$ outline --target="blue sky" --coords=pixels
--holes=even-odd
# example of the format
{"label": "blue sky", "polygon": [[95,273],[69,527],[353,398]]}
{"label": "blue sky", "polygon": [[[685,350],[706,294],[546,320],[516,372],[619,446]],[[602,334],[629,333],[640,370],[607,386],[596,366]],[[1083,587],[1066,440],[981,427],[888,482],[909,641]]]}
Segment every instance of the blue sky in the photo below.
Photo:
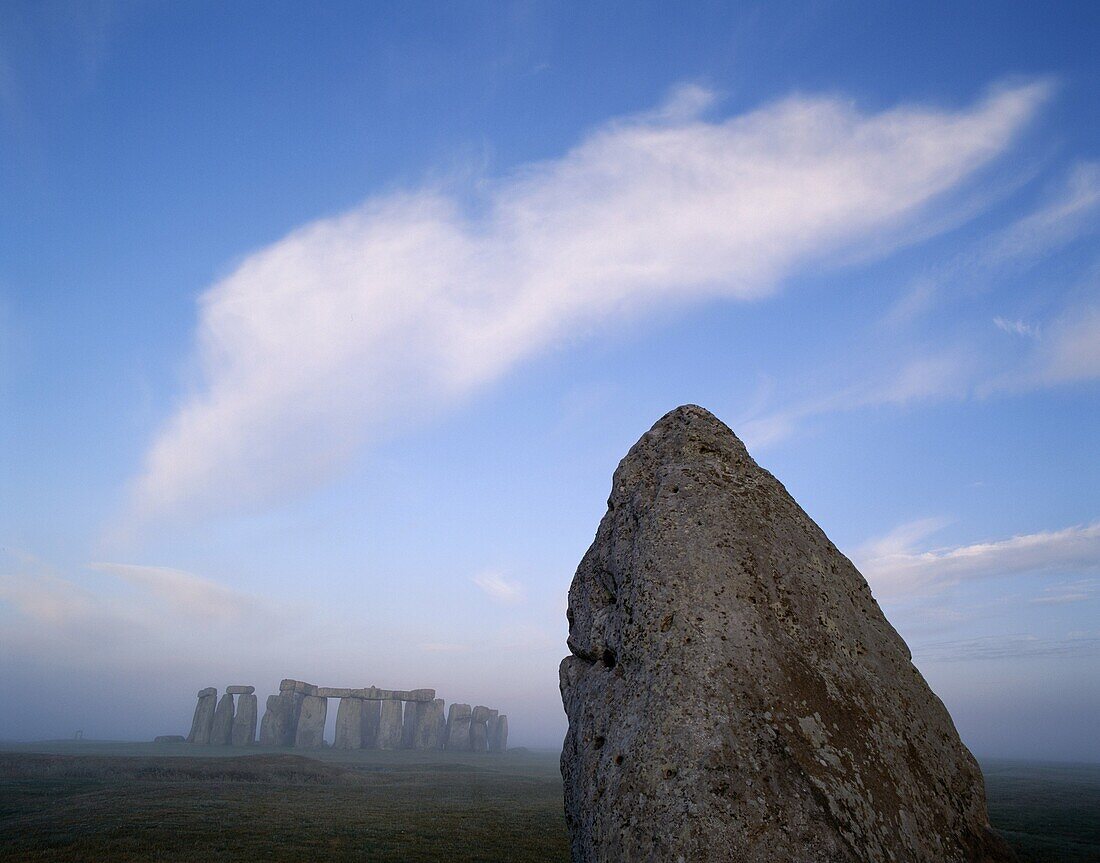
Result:
{"label": "blue sky", "polygon": [[246,681],[269,693],[285,675],[329,685],[435,686],[447,700],[487,703],[509,712],[515,743],[555,746],[565,728],[556,686],[568,582],[601,517],[616,460],[668,408],[696,401],[725,419],[861,570],[978,755],[1100,760],[1090,719],[1100,708],[1100,460],[1097,455],[1100,360],[1100,77],[1094,51],[1100,16],[1095,4],[574,4],[8,4],[0,18],[0,645],[0,682],[29,696],[0,704],[0,738],[147,736],[185,728],[197,688]]}

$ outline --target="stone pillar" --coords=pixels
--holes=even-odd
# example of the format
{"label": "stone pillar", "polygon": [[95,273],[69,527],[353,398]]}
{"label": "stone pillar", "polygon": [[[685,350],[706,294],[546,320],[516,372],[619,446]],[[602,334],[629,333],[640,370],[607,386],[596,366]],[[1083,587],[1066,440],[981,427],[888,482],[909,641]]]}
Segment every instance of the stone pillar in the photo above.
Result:
{"label": "stone pillar", "polygon": [[414,739],[413,748],[420,750],[437,750],[443,748],[446,729],[446,722],[444,714],[444,699],[436,699],[432,701],[421,704],[417,716],[417,725]]}
{"label": "stone pillar", "polygon": [[283,691],[278,695],[269,696],[267,700],[267,708],[260,727],[260,745],[267,746],[289,747],[294,745],[301,705],[305,696],[292,692]]}
{"label": "stone pillar", "polygon": [[234,696],[227,691],[221,698],[217,705],[213,719],[210,736],[210,745],[230,745],[234,713]]}
{"label": "stone pillar", "polygon": [[495,746],[499,713],[497,709],[490,709],[486,725],[486,730],[487,748],[489,752],[493,752],[498,751],[493,747]]}
{"label": "stone pillar", "polygon": [[470,751],[470,731],[472,712],[469,704],[452,704],[448,712],[447,729],[447,738],[445,748],[449,751]]}
{"label": "stone pillar", "polygon": [[212,687],[201,689],[197,694],[198,701],[193,718],[192,728],[187,738],[187,743],[206,744],[210,742],[211,731],[217,699],[217,690]]}
{"label": "stone pillar", "polygon": [[400,747],[402,738],[402,717],[401,702],[394,699],[381,701],[381,709],[380,726],[378,736],[378,749],[396,749]]}
{"label": "stone pillar", "polygon": [[367,749],[377,749],[380,725],[380,710],[381,702],[377,700],[363,700],[361,708],[362,713],[361,736],[361,747]]}
{"label": "stone pillar", "polygon": [[495,743],[492,751],[502,753],[507,751],[508,729],[508,720],[507,715],[502,714],[497,718],[495,738]]}
{"label": "stone pillar", "polygon": [[473,709],[469,734],[471,751],[484,753],[488,751],[487,736],[487,723],[490,713],[489,708],[479,705]]}
{"label": "stone pillar", "polygon": [[346,697],[340,699],[337,715],[335,729],[334,748],[341,749],[358,749],[362,747],[363,708],[364,703],[363,699]]}
{"label": "stone pillar", "polygon": [[296,748],[317,749],[323,747],[323,739],[327,715],[327,699],[312,695],[306,695],[302,700],[294,744]]}
{"label": "stone pillar", "polygon": [[257,721],[257,696],[250,692],[238,695],[235,715],[233,721],[231,735],[231,742],[233,746],[252,746],[255,740]]}
{"label": "stone pillar", "polygon": [[418,716],[428,704],[416,701],[405,701],[404,706],[401,743],[399,748],[406,749],[413,749],[415,744],[416,731],[418,723]]}

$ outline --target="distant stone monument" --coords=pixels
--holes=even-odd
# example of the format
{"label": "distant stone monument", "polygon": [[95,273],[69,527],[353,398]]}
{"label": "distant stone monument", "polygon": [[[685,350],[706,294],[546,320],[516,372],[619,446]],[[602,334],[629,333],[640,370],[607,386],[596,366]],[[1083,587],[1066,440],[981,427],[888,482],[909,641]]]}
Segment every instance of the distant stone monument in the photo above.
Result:
{"label": "distant stone monument", "polygon": [[198,744],[209,744],[211,737],[211,733],[217,698],[217,689],[210,687],[198,691],[198,702],[194,714],[191,730],[187,738],[187,742]]}
{"label": "distant stone monument", "polygon": [[560,685],[569,725],[561,759],[573,863],[656,861],[767,863],[802,861],[941,863],[999,863],[1012,858],[1006,844],[989,829],[980,769],[962,743],[946,710],[913,665],[906,645],[885,618],[863,578],[771,474],[759,467],[731,431],[708,411],[689,405],[668,413],[636,443],[616,469],[607,512],[569,588],[569,655],[561,662]]}
{"label": "distant stone monument", "polygon": [[[391,690],[369,687],[359,689],[317,686],[303,681],[283,679],[278,695],[269,695],[259,729],[259,746],[319,749],[323,746],[329,699],[338,699],[333,748],[351,750],[360,748],[434,750],[443,749],[452,733],[445,715],[443,699],[435,699],[435,689]],[[200,690],[188,743],[246,746],[256,743],[257,703],[254,686],[229,685],[219,702],[215,687]],[[474,711],[466,704],[452,706],[453,751],[471,751],[471,722],[478,740],[476,751],[505,752],[507,731],[501,737],[498,711],[480,706]],[[494,733],[488,731],[488,721],[494,721]]]}

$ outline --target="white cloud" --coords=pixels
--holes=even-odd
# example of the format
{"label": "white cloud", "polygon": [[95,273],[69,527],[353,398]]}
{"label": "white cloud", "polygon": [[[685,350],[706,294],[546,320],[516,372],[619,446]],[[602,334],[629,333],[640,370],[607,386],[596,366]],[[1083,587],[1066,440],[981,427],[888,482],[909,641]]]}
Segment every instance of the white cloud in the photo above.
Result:
{"label": "white cloud", "polygon": [[870,542],[857,551],[853,557],[879,599],[934,595],[964,581],[1050,571],[1063,572],[1084,572],[1100,569],[1100,521],[1087,525],[1018,536],[1003,540],[916,552],[914,546],[942,524],[931,519],[900,527],[886,537]]}
{"label": "white cloud", "polygon": [[1001,90],[970,109],[952,112],[909,106],[871,116],[836,98],[791,98],[724,121],[708,122],[696,113],[710,103],[705,90],[680,90],[661,111],[601,126],[563,156],[484,185],[473,199],[433,188],[373,197],[351,212],[311,223],[246,258],[236,271],[207,290],[200,300],[197,351],[201,378],[152,443],[133,491],[137,519],[258,504],[321,482],[363,443],[453,404],[565,337],[663,307],[716,297],[746,300],[769,295],[797,267],[863,246],[887,249],[926,207],[1002,153],[1047,95],[1045,83]]}
{"label": "white cloud", "polygon": [[518,602],[522,599],[523,593],[521,585],[497,572],[487,571],[479,574],[472,579],[473,583],[495,601],[504,604],[513,604]]}
{"label": "white cloud", "polygon": [[91,569],[112,575],[140,588],[168,604],[176,611],[195,617],[231,621],[242,618],[254,611],[258,603],[254,597],[235,591],[209,579],[182,570],[165,567],[112,563],[94,563],[89,565]]}
{"label": "white cloud", "polygon": [[983,637],[936,642],[922,645],[914,650],[914,657],[919,663],[1009,659],[1037,657],[1067,657],[1090,656],[1100,652],[1100,638],[1084,635],[1070,635],[1063,638],[1042,637],[1031,634],[1005,634]]}
{"label": "white cloud", "polygon": [[1025,321],[1019,320],[1009,320],[1000,316],[993,317],[993,322],[996,327],[1006,333],[1022,336],[1034,337],[1038,335],[1038,327]]}

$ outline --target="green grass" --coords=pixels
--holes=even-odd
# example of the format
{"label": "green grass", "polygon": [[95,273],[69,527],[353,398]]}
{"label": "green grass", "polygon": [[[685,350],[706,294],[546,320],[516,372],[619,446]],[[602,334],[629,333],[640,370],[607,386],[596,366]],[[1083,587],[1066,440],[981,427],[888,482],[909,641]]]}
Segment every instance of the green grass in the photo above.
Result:
{"label": "green grass", "polygon": [[[568,854],[556,753],[515,751],[503,755],[323,750],[304,755],[281,750],[65,741],[45,744],[0,745],[0,855],[4,860],[53,861],[325,860],[330,861],[567,861]],[[1080,863],[1100,861],[1100,767],[991,761],[984,763],[992,822],[1019,852],[1022,863]]]}

